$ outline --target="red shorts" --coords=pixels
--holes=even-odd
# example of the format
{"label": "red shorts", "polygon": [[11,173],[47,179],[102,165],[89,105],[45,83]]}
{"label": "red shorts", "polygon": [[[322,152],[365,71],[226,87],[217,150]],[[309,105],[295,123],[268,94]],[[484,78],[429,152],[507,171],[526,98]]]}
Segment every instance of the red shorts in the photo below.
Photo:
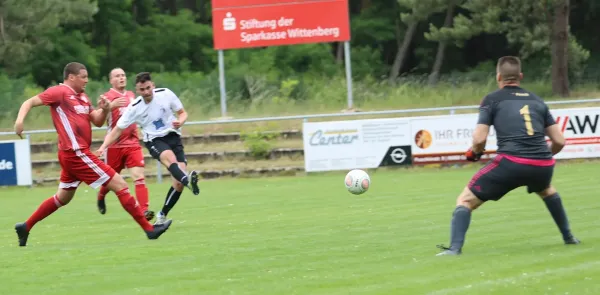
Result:
{"label": "red shorts", "polygon": [[66,189],[76,189],[82,181],[95,189],[104,184],[106,184],[113,178],[116,173],[114,170],[103,162],[88,149],[84,150],[76,151],[59,151],[58,156],[60,164],[62,169],[61,172],[59,188]]}
{"label": "red shorts", "polygon": [[144,157],[141,146],[137,145],[139,146],[116,148],[107,148],[105,155],[105,162],[117,172],[119,173],[124,168],[140,167],[144,167]]}

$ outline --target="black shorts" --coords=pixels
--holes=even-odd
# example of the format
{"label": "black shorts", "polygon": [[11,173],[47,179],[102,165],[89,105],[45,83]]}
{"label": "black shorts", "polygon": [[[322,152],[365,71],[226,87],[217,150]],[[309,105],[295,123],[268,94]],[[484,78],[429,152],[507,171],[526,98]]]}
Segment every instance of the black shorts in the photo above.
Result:
{"label": "black shorts", "polygon": [[144,142],[151,155],[155,159],[160,161],[160,154],[167,150],[171,150],[175,155],[178,162],[186,163],[187,165],[187,160],[185,156],[184,149],[180,136],[176,133],[172,132],[163,137],[159,137],[155,138],[150,142]]}
{"label": "black shorts", "polygon": [[526,186],[528,193],[540,192],[546,189],[550,186],[552,179],[554,167],[554,160],[535,160],[519,158],[499,154],[491,161],[476,173],[468,184],[469,189],[482,201],[497,201],[511,191],[522,186]]}

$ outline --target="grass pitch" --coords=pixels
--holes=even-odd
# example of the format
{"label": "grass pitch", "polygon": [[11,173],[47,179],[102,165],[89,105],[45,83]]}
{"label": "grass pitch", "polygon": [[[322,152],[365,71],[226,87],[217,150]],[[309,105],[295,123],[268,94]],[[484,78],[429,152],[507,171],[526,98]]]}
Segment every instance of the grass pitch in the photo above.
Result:
{"label": "grass pitch", "polygon": [[[19,249],[13,226],[28,217],[42,200],[52,195],[56,188],[1,188],[0,193],[0,227],[0,294],[124,294],[493,294],[600,294],[600,272],[598,214],[598,163],[560,164],[555,171],[555,184],[562,196],[575,234],[584,243],[576,246],[563,246],[559,232],[542,202],[534,195],[527,195],[523,187],[498,202],[486,204],[474,213],[462,257],[435,257],[437,244],[449,241],[449,224],[456,197],[477,168],[371,171],[372,187],[365,195],[354,196],[344,190],[342,172],[289,178],[229,179],[203,182],[201,195],[195,197],[187,190],[169,216],[175,220],[169,231],[156,241],[150,241],[120,206],[113,193],[107,198],[108,212],[104,217],[96,211],[95,191],[83,184],[73,202],[37,225],[32,232],[28,247]],[[169,185],[165,183],[150,185],[152,209],[159,210]]]}

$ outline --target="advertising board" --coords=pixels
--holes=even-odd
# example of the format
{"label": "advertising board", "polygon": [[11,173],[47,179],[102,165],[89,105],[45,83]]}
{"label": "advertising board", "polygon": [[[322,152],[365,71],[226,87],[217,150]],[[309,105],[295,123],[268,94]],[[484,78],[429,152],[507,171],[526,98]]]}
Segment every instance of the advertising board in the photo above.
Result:
{"label": "advertising board", "polygon": [[214,48],[218,50],[300,44],[307,43],[338,42],[350,40],[350,34],[348,0],[318,0],[314,1],[262,0],[213,0],[213,32]]}
{"label": "advertising board", "polygon": [[[304,146],[306,171],[320,171],[371,168],[393,164],[409,165],[442,164],[467,162],[464,153],[472,144],[472,137],[477,121],[478,114],[462,114],[458,115],[432,116],[402,118],[306,123],[304,125]],[[571,109],[556,109],[551,111],[567,142],[565,148],[554,158],[559,159],[594,158],[600,157],[600,108],[575,108]],[[492,125],[486,144],[486,152],[481,161],[495,157],[497,148],[496,133]]]}
{"label": "advertising board", "polygon": [[17,186],[15,185],[23,186],[32,184],[32,170],[30,149],[29,140],[24,140],[4,141],[0,141],[0,186]]}
{"label": "advertising board", "polygon": [[375,168],[380,166],[401,165],[410,165],[412,156],[409,136],[409,120],[403,119],[375,119],[373,120],[362,120],[327,122],[308,122],[304,124],[303,132],[305,167],[306,172],[355,169],[353,168]]}

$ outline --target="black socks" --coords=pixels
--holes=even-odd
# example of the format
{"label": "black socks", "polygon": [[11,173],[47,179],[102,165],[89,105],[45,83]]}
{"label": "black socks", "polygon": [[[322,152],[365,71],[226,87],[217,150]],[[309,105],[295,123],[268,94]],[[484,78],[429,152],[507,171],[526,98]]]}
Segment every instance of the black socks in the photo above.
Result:
{"label": "black socks", "polygon": [[177,191],[172,187],[171,187],[167,194],[164,205],[161,211],[165,216],[167,215],[169,211],[173,208],[179,199],[182,193]]}
{"label": "black socks", "polygon": [[559,194],[556,193],[552,195],[543,199],[545,203],[547,208],[559,229],[563,236],[564,240],[570,239],[572,236],[569,226],[569,224],[566,213],[562,204],[562,201]]}
{"label": "black socks", "polygon": [[170,165],[168,169],[172,176],[176,179],[181,183],[186,186],[188,185],[189,181],[189,180],[186,174],[180,168],[177,163],[174,163]]}
{"label": "black socks", "polygon": [[451,240],[450,249],[454,251],[458,251],[460,252],[464,244],[465,240],[466,233],[470,224],[471,218],[471,211],[469,208],[462,206],[457,206],[454,211],[451,223]]}

